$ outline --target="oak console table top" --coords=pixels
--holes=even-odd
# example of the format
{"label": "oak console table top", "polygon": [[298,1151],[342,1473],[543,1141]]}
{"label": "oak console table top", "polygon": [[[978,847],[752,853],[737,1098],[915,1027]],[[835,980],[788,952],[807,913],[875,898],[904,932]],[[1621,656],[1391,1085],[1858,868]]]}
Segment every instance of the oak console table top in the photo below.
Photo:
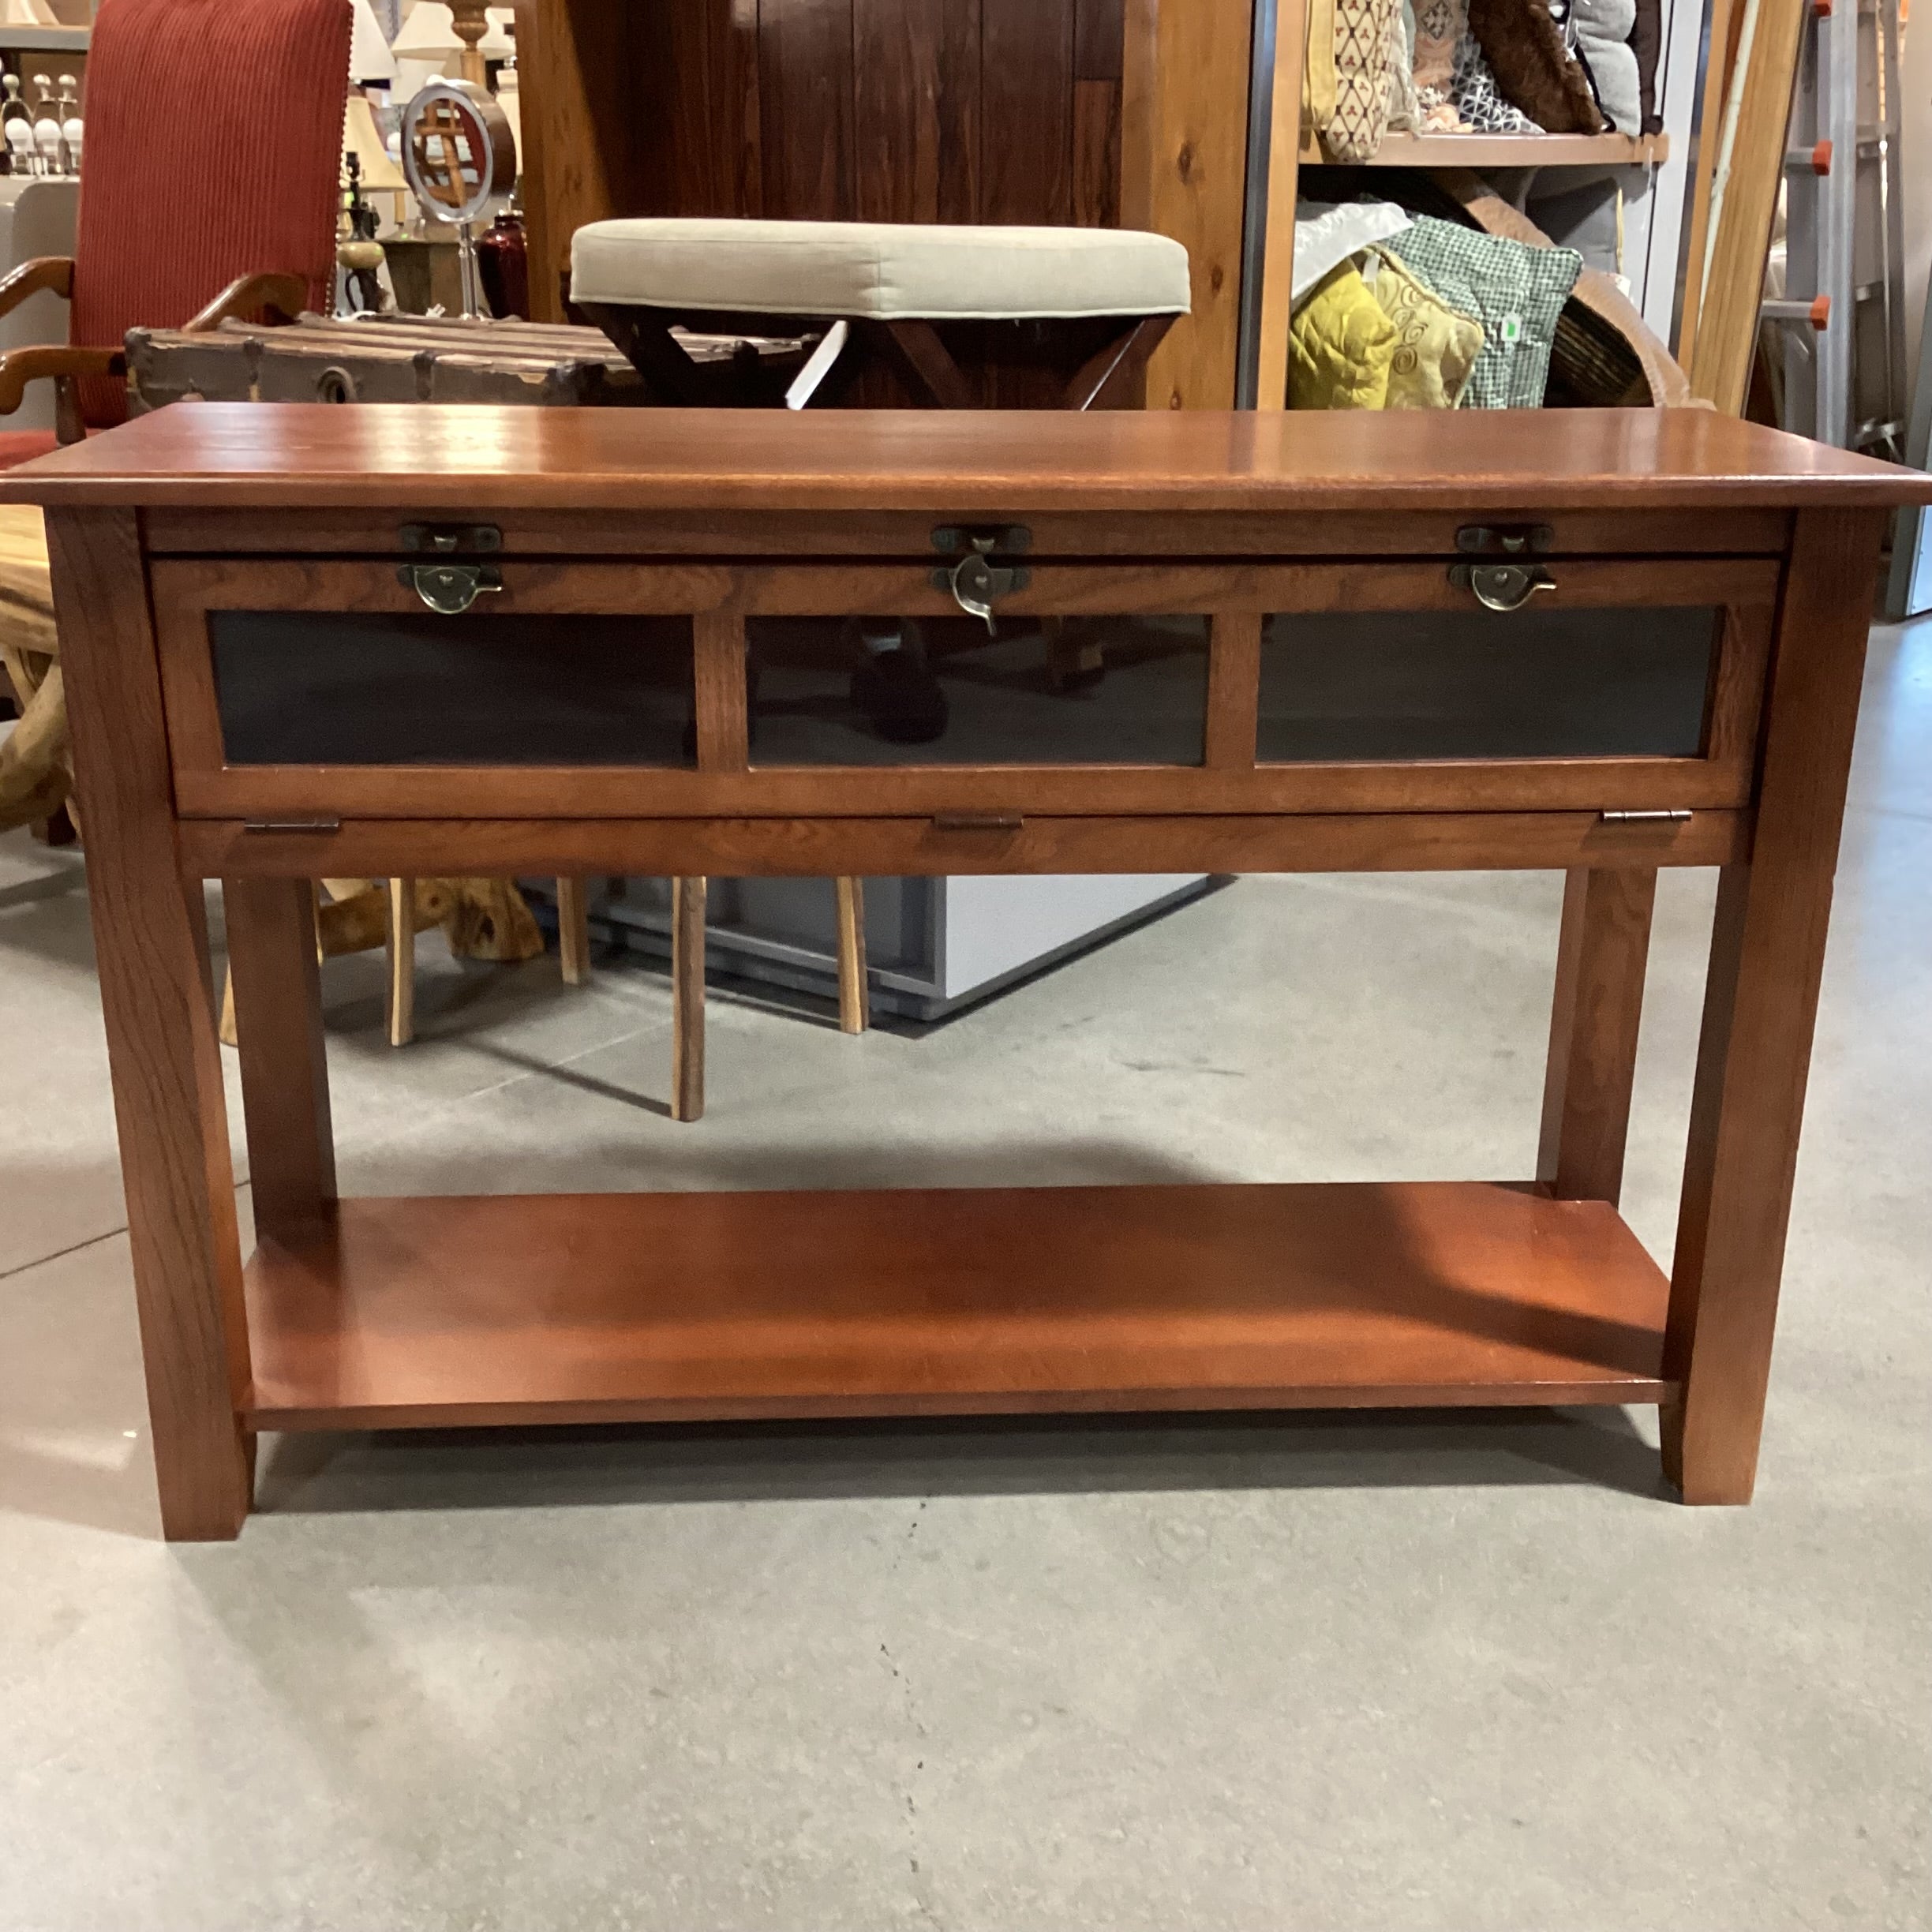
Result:
{"label": "oak console table top", "polygon": [[[738,1416],[1634,1402],[1661,1407],[1665,1471],[1687,1501],[1744,1502],[1753,1489],[1809,1053],[1880,539],[1892,507],[1932,498],[1927,478],[1698,411],[1346,415],[623,412],[197,404],[164,410],[0,478],[0,498],[47,507],[165,1528],[170,1537],[233,1536],[248,1513],[259,1431]],[[1566,873],[1537,1172],[1507,1181],[339,1200],[309,882],[347,874],[885,874],[1526,867]],[[1676,1250],[1667,1272],[1617,1214],[1656,871],[1667,864],[1721,868]],[[241,1256],[201,891],[223,881],[258,1248]]]}

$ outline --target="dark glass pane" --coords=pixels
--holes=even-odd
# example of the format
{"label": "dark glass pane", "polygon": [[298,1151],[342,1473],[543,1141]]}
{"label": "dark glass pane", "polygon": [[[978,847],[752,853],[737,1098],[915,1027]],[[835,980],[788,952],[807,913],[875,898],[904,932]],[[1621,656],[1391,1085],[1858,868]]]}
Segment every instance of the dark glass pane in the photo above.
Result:
{"label": "dark glass pane", "polygon": [[693,650],[688,617],[504,614],[473,617],[215,611],[208,616],[226,756],[230,764],[456,765],[591,765],[688,766],[693,763]]}
{"label": "dark glass pane", "polygon": [[1196,765],[1202,762],[1206,698],[1208,620],[1201,616],[1066,619],[1055,628],[1035,620],[1002,620],[997,639],[972,620],[752,617],[747,621],[751,758],[755,766],[828,766],[1142,764]]}
{"label": "dark glass pane", "polygon": [[1263,762],[1699,754],[1718,611],[1686,608],[1275,615],[1264,623],[1256,757]]}

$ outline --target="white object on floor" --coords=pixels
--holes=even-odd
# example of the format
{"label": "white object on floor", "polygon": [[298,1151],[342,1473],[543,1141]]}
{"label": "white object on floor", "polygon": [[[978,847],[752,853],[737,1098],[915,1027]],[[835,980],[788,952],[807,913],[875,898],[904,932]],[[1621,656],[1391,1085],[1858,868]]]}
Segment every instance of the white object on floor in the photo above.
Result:
{"label": "white object on floor", "polygon": [[889,320],[987,320],[1185,313],[1191,302],[1188,256],[1183,245],[1161,235],[1118,230],[664,218],[603,220],[578,228],[572,239],[571,295],[575,302]]}

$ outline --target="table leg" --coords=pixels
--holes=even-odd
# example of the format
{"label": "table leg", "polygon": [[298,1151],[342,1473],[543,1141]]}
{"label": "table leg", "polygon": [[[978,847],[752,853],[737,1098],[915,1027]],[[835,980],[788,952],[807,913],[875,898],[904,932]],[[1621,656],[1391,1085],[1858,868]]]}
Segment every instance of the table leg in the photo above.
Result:
{"label": "table leg", "polygon": [[253,1440],[240,1421],[250,1371],[224,1094],[212,998],[204,968],[202,885],[182,875],[176,838],[159,676],[134,512],[88,509],[52,513],[47,520],[84,818],[88,827],[88,873],[163,1528],[169,1539],[229,1538],[237,1533],[252,1501]]}
{"label": "table leg", "polygon": [[1805,1091],[1870,612],[1869,585],[1884,518],[1866,511],[1817,511],[1799,515],[1778,622],[1750,858],[1721,872],[1695,1080],[1666,1341],[1665,1375],[1682,1385],[1682,1398],[1664,1414],[1664,1467],[1688,1503],[1747,1503],[1752,1496]]}
{"label": "table leg", "polygon": [[1657,877],[1654,868],[1573,870],[1567,874],[1547,1066],[1538,1176],[1556,1198],[1619,1200],[1622,1178]]}
{"label": "table leg", "polygon": [[249,878],[224,881],[229,959],[238,1023],[238,1044],[256,1226],[260,1236],[283,1235],[319,1220],[336,1197],[334,1148],[320,1002],[313,886],[305,879]]}

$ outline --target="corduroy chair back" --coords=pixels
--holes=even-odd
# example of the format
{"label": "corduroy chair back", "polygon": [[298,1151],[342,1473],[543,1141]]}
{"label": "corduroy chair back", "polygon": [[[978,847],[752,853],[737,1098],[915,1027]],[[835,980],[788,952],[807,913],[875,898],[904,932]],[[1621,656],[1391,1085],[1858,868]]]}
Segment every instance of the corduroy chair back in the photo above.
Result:
{"label": "corduroy chair back", "polygon": [[[309,279],[311,305],[327,312],[334,282],[338,194],[352,17],[350,0],[103,0],[92,28],[85,84],[86,148],[78,210],[69,340],[81,346],[118,346],[130,327],[179,328],[242,274],[286,271]],[[97,378],[82,383],[82,415],[90,428],[111,426],[125,416],[125,384]]]}

